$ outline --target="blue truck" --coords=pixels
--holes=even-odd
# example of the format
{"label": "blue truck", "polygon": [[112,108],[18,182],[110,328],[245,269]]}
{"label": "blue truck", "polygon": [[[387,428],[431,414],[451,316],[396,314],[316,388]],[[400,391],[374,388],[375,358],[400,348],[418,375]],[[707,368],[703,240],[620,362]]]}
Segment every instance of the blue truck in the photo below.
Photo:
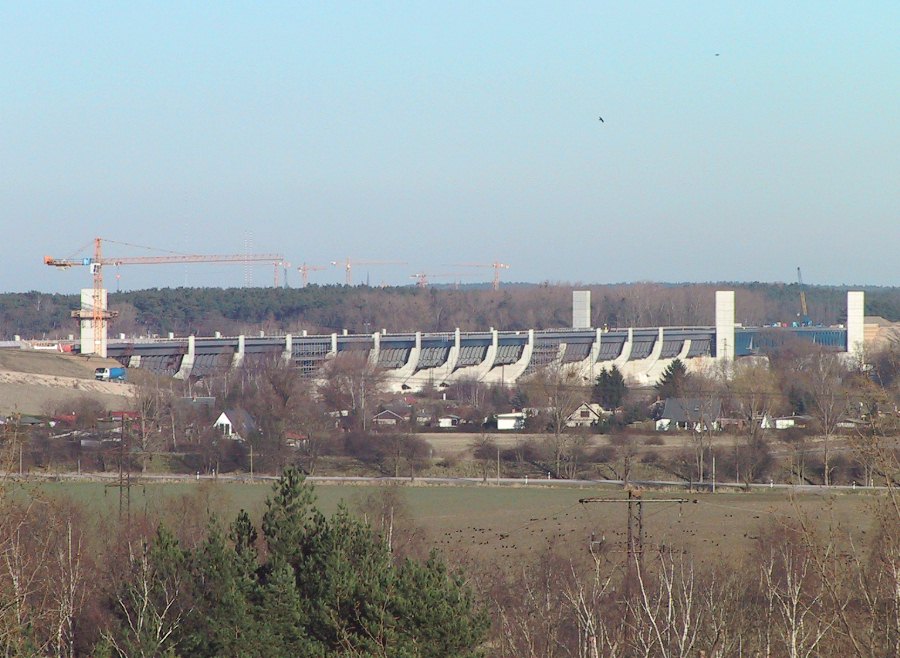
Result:
{"label": "blue truck", "polygon": [[124,382],[126,379],[126,369],[123,367],[116,367],[112,368],[95,368],[95,379],[102,381],[111,381]]}

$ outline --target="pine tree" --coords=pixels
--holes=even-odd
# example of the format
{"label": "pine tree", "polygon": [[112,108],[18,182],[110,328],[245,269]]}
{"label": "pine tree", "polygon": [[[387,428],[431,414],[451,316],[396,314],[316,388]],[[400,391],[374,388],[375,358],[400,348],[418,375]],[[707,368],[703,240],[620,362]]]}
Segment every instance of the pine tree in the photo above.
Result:
{"label": "pine tree", "polygon": [[333,650],[343,647],[353,647],[353,651],[364,654],[379,653],[378,647],[394,644],[395,623],[388,614],[388,606],[394,587],[395,572],[387,548],[367,525],[351,517],[345,507],[341,507],[335,515],[319,524],[306,544],[304,553],[296,569],[296,579],[302,598],[307,605],[312,635]]}
{"label": "pine tree", "polygon": [[487,634],[487,618],[460,577],[452,576],[434,553],[425,564],[408,561],[397,567],[387,546],[369,525],[351,516],[344,506],[328,519],[313,507],[315,495],[300,473],[290,467],[275,484],[263,520],[263,533],[269,549],[263,564],[256,549],[257,531],[243,509],[231,525],[227,539],[214,519],[209,525],[206,539],[194,550],[183,550],[174,536],[161,526],[112,605],[118,610],[118,626],[105,635],[108,645],[123,656],[190,655],[202,658],[217,656],[315,656],[334,655],[418,657],[443,656],[475,657]]}
{"label": "pine tree", "polygon": [[228,539],[233,543],[239,573],[246,582],[255,581],[258,567],[258,553],[256,545],[258,534],[250,519],[249,514],[242,508],[229,529]]}
{"label": "pine tree", "polygon": [[599,404],[606,410],[612,411],[621,406],[627,390],[623,376],[617,366],[613,365],[609,370],[604,369],[597,378],[592,393],[592,401]]}
{"label": "pine tree", "polygon": [[258,655],[257,624],[253,616],[248,595],[249,588],[243,581],[237,553],[227,544],[218,524],[213,520],[210,524],[206,539],[192,554],[191,561],[193,588],[193,604],[178,642],[179,649],[186,655],[197,656],[241,656]]}
{"label": "pine tree", "polygon": [[288,656],[300,658],[307,656],[321,656],[326,654],[324,647],[309,636],[308,630],[310,626],[308,618],[304,612],[304,605],[297,588],[293,568],[281,559],[277,559],[275,563],[270,563],[265,578],[258,591],[257,622],[259,626],[259,644],[266,648],[266,656]]}
{"label": "pine tree", "polygon": [[681,360],[675,359],[663,372],[656,386],[657,395],[662,399],[683,397],[687,381],[689,376],[685,366]]}
{"label": "pine tree", "polygon": [[313,507],[316,499],[312,486],[305,482],[305,478],[299,470],[289,466],[273,486],[274,495],[266,500],[266,511],[263,516],[262,529],[271,555],[277,555],[293,566],[296,557],[301,550],[305,538],[309,533],[310,528],[321,523],[321,514]]}
{"label": "pine tree", "polygon": [[424,564],[407,559],[400,567],[396,586],[398,594],[393,607],[403,638],[402,644],[419,649],[417,656],[439,658],[445,656],[472,657],[481,655],[477,648],[490,623],[487,614],[476,607],[471,591],[465,585],[461,576],[448,574],[446,567],[434,550]]}

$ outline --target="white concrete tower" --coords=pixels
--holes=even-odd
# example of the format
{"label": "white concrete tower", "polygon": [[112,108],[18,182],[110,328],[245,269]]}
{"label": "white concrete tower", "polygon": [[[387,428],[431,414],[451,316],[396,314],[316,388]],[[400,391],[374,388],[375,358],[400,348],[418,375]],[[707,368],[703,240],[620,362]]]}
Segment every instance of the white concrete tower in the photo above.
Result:
{"label": "white concrete tower", "polygon": [[847,291],[847,319],[846,323],[847,331],[847,351],[850,357],[864,364],[864,313],[865,293],[862,291]]}
{"label": "white concrete tower", "polygon": [[735,355],[735,291],[716,291],[716,308],[715,313],[716,323],[716,361],[733,362]]}
{"label": "white concrete tower", "polygon": [[572,326],[573,329],[582,329],[591,327],[591,293],[588,289],[587,291],[573,291],[572,296],[572,311],[573,315]]}
{"label": "white concrete tower", "polygon": [[101,314],[104,318],[102,322],[99,337],[99,344],[95,345],[95,340],[93,322],[91,318],[94,305],[93,288],[86,288],[81,290],[81,299],[79,312],[80,320],[80,348],[82,354],[96,354],[103,357],[107,356],[107,326],[108,322],[106,318],[107,300],[107,289],[101,290],[100,302]]}

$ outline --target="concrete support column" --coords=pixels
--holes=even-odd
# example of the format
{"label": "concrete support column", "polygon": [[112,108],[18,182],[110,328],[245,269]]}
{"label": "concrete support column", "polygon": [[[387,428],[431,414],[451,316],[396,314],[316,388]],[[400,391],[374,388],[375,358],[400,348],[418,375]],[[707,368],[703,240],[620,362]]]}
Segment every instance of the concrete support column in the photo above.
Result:
{"label": "concrete support column", "polygon": [[237,350],[234,355],[232,362],[232,369],[239,368],[242,364],[244,358],[245,352],[245,335],[238,335],[238,343]]}
{"label": "concrete support column", "polygon": [[733,362],[735,357],[735,291],[716,291],[716,360],[720,362]]}
{"label": "concrete support column", "polygon": [[461,336],[459,328],[456,328],[454,335],[454,342],[449,351],[447,360],[444,366],[443,366],[438,369],[441,376],[445,382],[455,370],[459,355],[461,346]]}
{"label": "concrete support column", "polygon": [[598,328],[595,331],[595,339],[593,343],[589,354],[583,366],[583,377],[587,379],[593,386],[597,375],[596,368],[599,359],[602,337],[602,329]]}
{"label": "concrete support column", "polygon": [[338,350],[338,340],[337,342],[338,334],[333,332],[331,335],[331,347],[330,352],[332,355],[336,355]]}
{"label": "concrete support column", "polygon": [[191,370],[193,366],[195,358],[195,336],[191,334],[188,338],[188,349],[186,354],[182,358],[180,367],[178,371],[173,377],[177,379],[185,379],[190,376]]}
{"label": "concrete support column", "polygon": [[415,373],[421,355],[422,345],[421,332],[417,331],[415,334],[415,338],[414,347],[411,351],[406,365],[401,370],[405,379],[411,376]]}
{"label": "concrete support column", "polygon": [[847,351],[851,358],[857,359],[860,363],[864,363],[864,316],[865,294],[863,291],[847,291]]}
{"label": "concrete support column", "polygon": [[[82,354],[96,354],[105,358],[107,354],[107,330],[108,320],[102,320],[99,338],[99,344],[95,345],[94,340],[94,334],[93,321],[90,316],[94,308],[93,288],[81,289],[81,307],[82,318],[80,322],[80,348]],[[107,305],[107,289],[102,289],[99,297],[101,315],[106,315]]]}
{"label": "concrete support column", "polygon": [[659,377],[669,363],[669,359],[662,359],[661,354],[665,341],[664,328],[659,326],[657,339],[651,353],[644,361],[643,371],[638,378],[641,383],[648,384],[652,384],[658,381]]}
{"label": "concrete support column", "polygon": [[623,345],[620,355],[614,359],[610,366],[615,365],[618,369],[623,371],[630,358],[634,341],[634,332],[633,328],[628,328],[627,333],[627,337]]}
{"label": "concrete support column", "polygon": [[292,334],[286,334],[285,339],[285,347],[283,352],[282,357],[285,362],[290,363],[292,359],[293,352],[292,347]]}
{"label": "concrete support column", "polygon": [[380,353],[380,341],[381,335],[378,331],[372,334],[373,346],[369,354],[368,364],[372,367],[377,367]]}
{"label": "concrete support column", "polygon": [[595,340],[591,350],[591,354],[590,356],[592,365],[598,362],[601,349],[602,337],[603,332],[601,328],[597,328],[595,334]]}
{"label": "concrete support column", "polygon": [[415,382],[409,380],[415,375],[421,353],[421,332],[415,332],[414,345],[411,349],[406,363],[399,368],[391,372],[389,377],[395,381],[395,390],[399,391],[403,390],[403,384],[413,389]]}

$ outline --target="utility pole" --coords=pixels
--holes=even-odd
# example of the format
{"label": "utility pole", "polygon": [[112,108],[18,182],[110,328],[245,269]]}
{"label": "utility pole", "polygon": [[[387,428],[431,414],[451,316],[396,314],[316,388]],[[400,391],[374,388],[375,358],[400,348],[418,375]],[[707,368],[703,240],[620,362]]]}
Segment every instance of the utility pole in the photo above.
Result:
{"label": "utility pole", "polygon": [[[643,509],[644,504],[679,504],[698,501],[680,498],[643,499],[640,492],[629,487],[627,491],[627,498],[581,498],[578,502],[582,504],[594,503],[609,504],[627,504],[626,543],[626,563],[625,580],[623,584],[623,598],[627,601],[631,600],[634,583],[638,576],[643,573],[643,542],[644,538]],[[628,631],[630,624],[626,623],[626,647],[629,642]]]}
{"label": "utility pole", "polygon": [[627,492],[628,498],[587,498],[579,499],[579,503],[627,504],[626,549],[629,565],[642,568],[643,546],[643,514],[642,509],[644,504],[681,504],[698,501],[683,498],[643,499],[639,491],[629,488]]}
{"label": "utility pole", "polygon": [[119,490],[119,514],[120,522],[124,512],[130,527],[131,516],[130,512],[131,508],[131,480],[130,465],[127,461],[129,449],[128,449],[125,414],[123,414],[121,419],[118,473],[118,478],[116,483],[112,484],[107,484],[106,487],[117,487]]}

